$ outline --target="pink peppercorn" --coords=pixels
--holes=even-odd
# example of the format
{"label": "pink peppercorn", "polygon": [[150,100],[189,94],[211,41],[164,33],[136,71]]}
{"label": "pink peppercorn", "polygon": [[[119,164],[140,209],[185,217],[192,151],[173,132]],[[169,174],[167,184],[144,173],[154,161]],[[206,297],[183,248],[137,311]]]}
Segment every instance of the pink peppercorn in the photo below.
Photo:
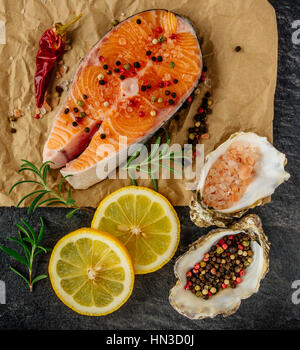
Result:
{"label": "pink peppercorn", "polygon": [[187,100],[188,103],[191,103],[193,101],[193,97],[191,96],[189,96]]}
{"label": "pink peppercorn", "polygon": [[139,117],[144,117],[145,116],[145,112],[141,111],[139,111]]}
{"label": "pink peppercorn", "polygon": [[171,84],[171,82],[170,81],[166,81],[165,85],[168,86],[172,85]]}
{"label": "pink peppercorn", "polygon": [[243,245],[240,245],[239,243],[238,248],[239,250],[243,250],[244,249]]}
{"label": "pink peppercorn", "polygon": [[211,296],[213,294],[209,291],[208,290],[208,295]]}
{"label": "pink peppercorn", "polygon": [[163,88],[164,86],[164,82],[160,82],[159,85],[160,88]]}
{"label": "pink peppercorn", "polygon": [[222,283],[222,287],[223,289],[227,288],[227,285],[224,283]]}
{"label": "pink peppercorn", "polygon": [[191,277],[192,275],[191,271],[189,271],[186,273],[186,277],[187,276]]}
{"label": "pink peppercorn", "polygon": [[228,237],[231,241],[233,239],[233,235],[229,235],[229,237]]}
{"label": "pink peppercorn", "polygon": [[237,277],[235,281],[236,284],[238,284],[242,282],[242,279],[239,277]]}
{"label": "pink peppercorn", "polygon": [[200,269],[200,264],[198,263],[194,265],[194,268],[198,270]]}
{"label": "pink peppercorn", "polygon": [[35,119],[40,119],[40,115],[38,114],[36,114],[35,117]]}
{"label": "pink peppercorn", "polygon": [[162,27],[158,26],[160,27],[158,27],[154,30],[158,33],[162,33],[163,31]]}
{"label": "pink peppercorn", "polygon": [[197,269],[193,269],[193,273],[196,274],[200,273],[199,272],[199,270]]}
{"label": "pink peppercorn", "polygon": [[104,61],[104,57],[103,56],[99,56],[99,59],[102,63]]}
{"label": "pink peppercorn", "polygon": [[239,274],[241,275],[239,276],[245,276],[245,271],[243,270],[241,270]]}
{"label": "pink peppercorn", "polygon": [[222,243],[222,247],[225,251],[228,247],[228,246],[225,242],[223,245]]}
{"label": "pink peppercorn", "polygon": [[176,37],[176,34],[173,34],[169,37],[173,40],[176,39],[177,35]]}
{"label": "pink peppercorn", "polygon": [[198,110],[198,113],[202,114],[203,112],[204,114],[204,110],[201,106]]}

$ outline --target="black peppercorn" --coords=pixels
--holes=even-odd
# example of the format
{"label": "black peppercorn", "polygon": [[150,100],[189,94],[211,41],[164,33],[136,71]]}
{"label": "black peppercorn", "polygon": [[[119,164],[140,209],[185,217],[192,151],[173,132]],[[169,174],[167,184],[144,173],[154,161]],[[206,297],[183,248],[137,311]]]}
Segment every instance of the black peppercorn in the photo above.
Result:
{"label": "black peppercorn", "polygon": [[146,50],[146,55],[149,56],[150,56],[152,52],[149,50],[147,52]]}
{"label": "black peppercorn", "polygon": [[72,124],[75,128],[78,124],[76,121],[73,121]]}
{"label": "black peppercorn", "polygon": [[120,75],[120,79],[123,80],[125,79],[125,76],[124,75]]}
{"label": "black peppercorn", "polygon": [[66,108],[64,111],[65,114],[68,114],[69,112],[69,108]]}
{"label": "black peppercorn", "polygon": [[100,133],[100,138],[103,139],[107,138],[106,137],[106,134],[102,133],[101,135]]}
{"label": "black peppercorn", "polygon": [[103,64],[103,69],[106,70],[108,69],[108,65],[106,63],[104,66]]}

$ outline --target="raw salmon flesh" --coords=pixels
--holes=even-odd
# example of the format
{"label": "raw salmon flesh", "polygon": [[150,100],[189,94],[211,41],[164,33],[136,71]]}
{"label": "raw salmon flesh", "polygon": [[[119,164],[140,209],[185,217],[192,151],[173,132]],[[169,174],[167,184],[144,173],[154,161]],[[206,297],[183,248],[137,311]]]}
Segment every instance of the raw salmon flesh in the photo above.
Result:
{"label": "raw salmon flesh", "polygon": [[[166,10],[152,10],[137,14],[120,23],[98,41],[81,62],[74,76],[72,85],[66,99],[54,121],[52,129],[44,147],[43,161],[53,161],[53,168],[60,168],[63,175],[73,175],[66,178],[75,189],[85,189],[104,179],[97,171],[106,166],[112,158],[127,150],[128,146],[138,142],[145,142],[167,121],[171,118],[193,91],[201,76],[202,66],[201,50],[193,27],[186,19]],[[127,143],[119,142],[120,137],[127,137]]]}

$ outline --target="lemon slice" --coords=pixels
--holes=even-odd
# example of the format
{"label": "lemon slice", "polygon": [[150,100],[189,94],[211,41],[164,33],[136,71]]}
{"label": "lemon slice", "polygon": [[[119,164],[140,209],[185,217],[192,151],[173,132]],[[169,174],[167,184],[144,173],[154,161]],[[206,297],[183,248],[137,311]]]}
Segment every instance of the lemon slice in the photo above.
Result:
{"label": "lemon slice", "polygon": [[158,193],[145,187],[128,186],[116,191],[104,199],[99,205],[92,221],[92,228],[103,230],[117,237],[127,248],[133,260],[136,274],[144,274],[158,270],[172,258],[178,246],[180,235],[180,225],[178,217],[173,207],[167,199]]}
{"label": "lemon slice", "polygon": [[49,275],[54,291],[63,303],[75,311],[81,314],[93,316],[101,316],[112,312],[116,310],[124,304],[132,293],[134,281],[134,270],[132,260],[126,249],[115,237],[103,232],[88,228],[82,228],[63,237],[56,245],[51,256],[49,266]]}

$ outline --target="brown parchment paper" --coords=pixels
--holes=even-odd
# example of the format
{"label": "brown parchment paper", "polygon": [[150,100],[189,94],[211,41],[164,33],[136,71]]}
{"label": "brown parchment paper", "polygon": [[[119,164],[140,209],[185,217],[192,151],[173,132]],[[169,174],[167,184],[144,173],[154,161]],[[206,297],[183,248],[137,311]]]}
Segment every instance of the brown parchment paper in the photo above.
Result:
{"label": "brown parchment paper", "polygon": [[[275,11],[266,0],[129,0],[0,0],[0,21],[5,22],[6,44],[0,44],[0,202],[1,206],[16,205],[21,198],[35,187],[28,185],[21,185],[10,196],[8,192],[11,185],[27,176],[17,174],[22,158],[38,164],[42,161],[42,150],[57,111],[58,107],[38,120],[34,119],[35,113],[33,78],[35,70],[35,58],[41,34],[55,22],[67,23],[76,14],[83,13],[83,18],[71,29],[72,49],[64,55],[64,63],[69,69],[62,79],[54,80],[53,87],[64,80],[71,80],[79,60],[86,54],[91,46],[109,30],[113,19],[122,20],[129,16],[141,11],[154,8],[168,9],[188,18],[194,25],[200,38],[203,38],[202,49],[204,61],[208,67],[208,80],[202,88],[203,94],[211,83],[214,104],[213,111],[208,120],[210,139],[205,141],[205,153],[209,152],[228,137],[232,133],[238,131],[254,131],[272,141],[273,102],[276,83],[277,65],[277,31]],[[79,206],[96,206],[103,197],[118,188],[130,184],[130,180],[106,180],[87,190],[73,190],[73,197]],[[173,205],[188,205],[192,193],[186,190],[183,180],[159,180],[159,191],[168,197]],[[172,120],[170,127],[172,142],[183,144],[187,142],[187,130],[193,123],[193,117],[200,104],[201,96],[196,97],[190,109],[178,121]],[[18,107],[25,114],[16,122],[12,123],[8,121],[8,113]],[[52,170],[50,185],[56,185],[61,179],[60,171]],[[152,186],[150,181],[140,180],[138,184]],[[10,127],[14,127],[17,131],[14,135],[10,133]],[[239,53],[234,50],[237,45],[243,49]]]}

